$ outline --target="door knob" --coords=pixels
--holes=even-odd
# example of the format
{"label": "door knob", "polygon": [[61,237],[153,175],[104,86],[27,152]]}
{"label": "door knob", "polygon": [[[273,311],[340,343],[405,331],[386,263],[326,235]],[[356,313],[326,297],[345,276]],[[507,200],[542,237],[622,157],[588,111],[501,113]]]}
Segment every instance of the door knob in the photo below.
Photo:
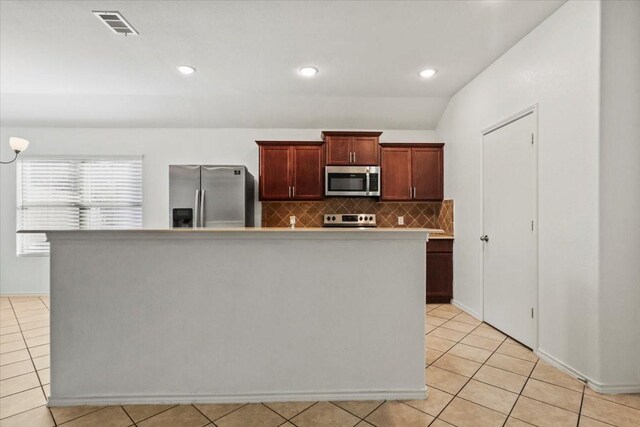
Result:
{"label": "door knob", "polygon": [[484,235],[480,237],[480,240],[486,242],[490,241],[489,240],[489,239],[488,235]]}

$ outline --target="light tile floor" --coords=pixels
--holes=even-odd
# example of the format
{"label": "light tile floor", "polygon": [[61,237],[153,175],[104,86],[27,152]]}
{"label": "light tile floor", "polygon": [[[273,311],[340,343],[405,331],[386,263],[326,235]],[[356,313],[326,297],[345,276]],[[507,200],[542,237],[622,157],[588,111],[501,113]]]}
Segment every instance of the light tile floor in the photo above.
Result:
{"label": "light tile floor", "polygon": [[489,326],[450,305],[427,305],[425,323],[427,342],[425,361],[429,398],[423,401],[303,402],[252,404],[187,405],[161,405],[49,408],[45,406],[49,388],[49,319],[48,298],[26,297],[0,299],[0,426],[132,426],[217,426],[222,427],[245,426],[410,426],[565,426],[640,426],[640,395],[600,395],[587,388],[580,382],[539,360],[531,351]]}

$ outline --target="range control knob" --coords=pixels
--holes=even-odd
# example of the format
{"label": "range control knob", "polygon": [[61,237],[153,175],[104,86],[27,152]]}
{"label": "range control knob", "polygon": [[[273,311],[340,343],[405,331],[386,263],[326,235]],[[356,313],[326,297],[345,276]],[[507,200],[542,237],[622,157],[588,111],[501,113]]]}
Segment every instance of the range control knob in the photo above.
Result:
{"label": "range control knob", "polygon": [[335,221],[337,219],[335,218],[337,217],[333,216],[332,215],[331,220]]}
{"label": "range control knob", "polygon": [[359,218],[359,221],[363,221],[363,217],[361,215]]}

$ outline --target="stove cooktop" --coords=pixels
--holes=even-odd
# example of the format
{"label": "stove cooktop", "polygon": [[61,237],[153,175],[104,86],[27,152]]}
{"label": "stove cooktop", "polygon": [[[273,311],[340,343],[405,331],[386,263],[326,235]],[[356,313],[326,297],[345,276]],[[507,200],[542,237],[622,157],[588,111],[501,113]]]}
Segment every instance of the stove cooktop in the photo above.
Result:
{"label": "stove cooktop", "polygon": [[376,227],[376,214],[366,214],[362,213],[360,214],[324,214],[323,219],[323,226],[328,227]]}

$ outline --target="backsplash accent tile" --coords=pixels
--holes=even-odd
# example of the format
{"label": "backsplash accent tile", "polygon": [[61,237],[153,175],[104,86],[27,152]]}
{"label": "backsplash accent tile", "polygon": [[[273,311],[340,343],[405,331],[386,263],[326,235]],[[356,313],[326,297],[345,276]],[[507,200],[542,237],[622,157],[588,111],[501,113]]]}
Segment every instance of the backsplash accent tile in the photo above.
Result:
{"label": "backsplash accent tile", "polygon": [[[441,202],[379,202],[374,199],[358,198],[328,198],[322,201],[296,202],[262,202],[262,227],[289,227],[289,216],[296,216],[296,226],[301,228],[322,227],[322,215],[326,213],[376,213],[378,227],[395,228],[436,228],[443,229],[447,235],[453,235],[453,221],[454,205],[453,200],[445,200]],[[397,216],[404,216],[404,225],[397,225]]]}

